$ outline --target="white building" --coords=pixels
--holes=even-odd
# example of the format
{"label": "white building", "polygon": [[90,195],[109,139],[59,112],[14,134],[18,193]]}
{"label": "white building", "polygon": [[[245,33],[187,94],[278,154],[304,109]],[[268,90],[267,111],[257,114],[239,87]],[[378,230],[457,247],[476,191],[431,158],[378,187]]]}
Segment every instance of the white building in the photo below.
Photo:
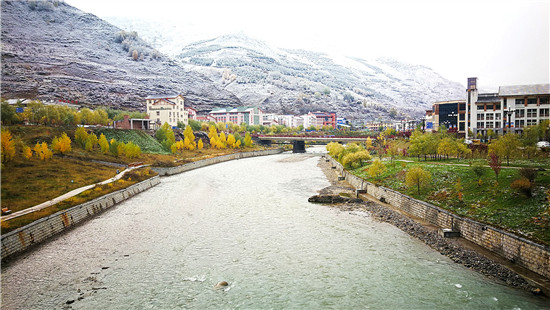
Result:
{"label": "white building", "polygon": [[[522,132],[524,127],[538,124],[543,120],[550,120],[550,84],[521,85],[513,86],[501,86],[498,93],[479,94],[477,88],[477,78],[468,78],[468,83],[466,107],[466,115],[468,115],[468,126],[475,138],[479,133],[485,137],[490,129],[497,134],[501,135],[506,132]],[[469,138],[467,130],[465,138]]]}
{"label": "white building", "polygon": [[186,126],[188,123],[188,111],[185,110],[184,105],[184,97],[181,95],[171,95],[167,96],[161,95],[154,95],[146,97],[147,110],[147,114],[154,124],[160,125],[167,123],[173,127],[177,126],[178,122],[183,122]]}

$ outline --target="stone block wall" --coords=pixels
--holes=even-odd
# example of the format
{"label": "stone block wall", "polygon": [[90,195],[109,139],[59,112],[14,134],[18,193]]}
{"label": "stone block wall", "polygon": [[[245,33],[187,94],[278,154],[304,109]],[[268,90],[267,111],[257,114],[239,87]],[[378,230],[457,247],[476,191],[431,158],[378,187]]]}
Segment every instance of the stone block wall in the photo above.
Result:
{"label": "stone block wall", "polygon": [[492,226],[453,214],[448,211],[433,205],[413,198],[388,188],[375,185],[346,171],[341,164],[326,154],[332,165],[345,179],[351,185],[357,189],[361,189],[378,200],[385,202],[411,215],[422,219],[441,228],[451,228],[455,231],[459,231],[462,237],[528,269],[550,279],[550,247],[538,244]]}
{"label": "stone block wall", "polygon": [[2,248],[1,256],[2,260],[12,255],[23,251],[89,218],[139,193],[159,184],[160,180],[159,175],[152,178],[133,185],[125,189],[114,192],[93,200],[59,212],[31,223],[1,236]]}
{"label": "stone block wall", "polygon": [[175,167],[155,167],[151,168],[161,176],[167,176],[184,172],[203,167],[227,161],[237,159],[260,156],[278,154],[284,151],[281,149],[272,149],[270,150],[266,150],[247,152],[242,152],[220,156],[206,159],[190,163]]}

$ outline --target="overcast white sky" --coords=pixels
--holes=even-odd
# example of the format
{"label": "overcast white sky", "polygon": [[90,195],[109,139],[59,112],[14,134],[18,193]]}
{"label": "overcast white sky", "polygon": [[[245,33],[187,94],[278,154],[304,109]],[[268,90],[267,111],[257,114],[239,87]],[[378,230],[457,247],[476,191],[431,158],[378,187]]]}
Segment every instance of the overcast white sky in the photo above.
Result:
{"label": "overcast white sky", "polygon": [[496,1],[481,0],[473,1],[407,1],[387,0],[379,1],[319,0],[315,1],[295,0],[258,1],[202,0],[181,1],[165,0],[65,0],[69,4],[99,17],[120,16],[140,18],[157,18],[164,21],[173,20],[174,26],[183,29],[190,37],[206,39],[219,35],[241,31],[250,36],[267,42],[277,47],[303,49],[335,53],[364,58],[387,56],[413,64],[427,65],[446,78],[465,84],[467,77],[478,77],[480,87],[486,90],[497,90],[497,86],[549,83],[550,0]]}

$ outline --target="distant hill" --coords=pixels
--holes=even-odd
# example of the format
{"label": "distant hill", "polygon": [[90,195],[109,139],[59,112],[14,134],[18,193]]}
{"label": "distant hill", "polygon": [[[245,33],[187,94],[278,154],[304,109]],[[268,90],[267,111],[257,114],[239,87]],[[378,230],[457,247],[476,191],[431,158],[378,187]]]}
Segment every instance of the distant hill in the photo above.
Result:
{"label": "distant hill", "polygon": [[148,41],[154,43],[156,47],[181,61],[190,70],[194,70],[208,76],[220,86],[238,96],[245,105],[258,105],[269,111],[283,113],[300,113],[312,110],[330,110],[351,118],[365,118],[369,119],[411,116],[420,116],[436,101],[465,98],[465,88],[460,83],[452,82],[425,66],[408,64],[387,58],[372,59],[368,60],[316,52],[282,49],[271,46],[262,41],[251,38],[241,33],[226,35],[191,43],[199,34],[187,32],[185,27],[174,27],[171,23],[164,21],[118,17],[109,17],[110,22],[128,30],[137,30]]}
{"label": "distant hill", "polygon": [[106,106],[144,111],[145,107],[144,98],[151,94],[163,94],[182,93],[186,98],[188,103],[200,110],[208,110],[216,106],[237,106],[242,104],[238,97],[230,92],[219,87],[207,77],[195,71],[186,70],[175,61],[157,51],[134,33],[125,32],[93,15],[81,11],[61,1],[1,1],[2,76],[1,93],[3,98],[35,98],[45,100],[73,100],[93,106]]}
{"label": "distant hill", "polygon": [[369,119],[392,117],[419,116],[436,101],[464,98],[466,89],[458,83],[447,80],[426,66],[405,64],[389,58],[381,58],[369,61],[361,59],[300,50],[285,50],[272,47],[263,42],[248,37],[243,34],[221,36],[185,46],[177,57],[189,68],[206,75],[221,87],[237,95],[244,104],[258,105],[270,111],[285,113],[302,113],[313,110],[334,111],[341,115],[351,118],[363,117]]}

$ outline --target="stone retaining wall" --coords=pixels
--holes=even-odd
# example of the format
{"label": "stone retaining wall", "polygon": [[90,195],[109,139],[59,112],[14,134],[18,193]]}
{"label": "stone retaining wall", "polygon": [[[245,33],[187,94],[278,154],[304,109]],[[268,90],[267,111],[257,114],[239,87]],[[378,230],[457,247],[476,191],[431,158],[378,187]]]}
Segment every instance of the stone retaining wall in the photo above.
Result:
{"label": "stone retaining wall", "polygon": [[91,217],[102,212],[107,209],[160,183],[159,175],[149,179],[133,185],[125,189],[114,192],[93,200],[59,212],[31,223],[1,236],[2,250],[1,256],[2,260],[12,255],[23,251],[57,234],[62,232]]}
{"label": "stone retaining wall", "polygon": [[366,193],[411,215],[422,219],[441,228],[450,228],[459,232],[462,237],[491,251],[513,262],[545,277],[550,279],[550,247],[538,244],[497,228],[466,218],[461,217],[431,204],[413,198],[388,188],[375,185],[346,171],[339,162],[327,155],[332,164],[348,183],[357,189],[365,190]]}
{"label": "stone retaining wall", "polygon": [[180,173],[203,167],[227,161],[237,159],[260,156],[278,154],[284,151],[281,149],[270,149],[272,150],[267,150],[247,152],[242,152],[220,156],[206,159],[190,163],[175,167],[155,167],[151,168],[161,176],[166,176]]}

